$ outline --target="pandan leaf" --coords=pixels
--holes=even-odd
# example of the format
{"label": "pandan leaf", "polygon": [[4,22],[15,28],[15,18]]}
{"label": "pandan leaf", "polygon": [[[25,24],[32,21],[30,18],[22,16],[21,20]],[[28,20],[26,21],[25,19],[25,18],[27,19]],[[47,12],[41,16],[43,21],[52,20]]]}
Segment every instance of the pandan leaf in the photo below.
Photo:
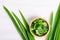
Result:
{"label": "pandan leaf", "polygon": [[60,40],[59,38],[60,34],[60,17],[58,21],[56,28],[57,27],[55,32],[54,39],[55,40]]}
{"label": "pandan leaf", "polygon": [[[51,26],[50,31],[47,38],[47,40],[60,40],[60,3],[53,23],[51,23],[52,21],[50,21],[50,26]],[[52,30],[51,29],[52,28]],[[52,26],[51,25],[52,25]],[[50,35],[50,36],[49,35]]]}
{"label": "pandan leaf", "polygon": [[53,13],[52,11],[50,18],[50,25],[52,25],[53,19]]}
{"label": "pandan leaf", "polygon": [[19,26],[11,13],[5,6],[3,6],[4,10],[5,10],[12,21],[16,28],[18,32],[21,36],[23,40],[27,40],[26,39],[23,34],[24,33],[19,27]]}
{"label": "pandan leaf", "polygon": [[20,10],[19,11],[20,13],[24,23],[26,28],[29,39],[30,40],[35,40],[33,35],[30,33],[29,26],[25,18]]}
{"label": "pandan leaf", "polygon": [[26,40],[28,40],[27,30],[24,28],[24,26],[17,16],[13,13],[15,12],[12,12],[17,21],[20,26],[20,28],[21,28],[23,33],[26,38]]}
{"label": "pandan leaf", "polygon": [[54,36],[54,40],[58,40],[56,39],[60,40],[59,38],[60,34],[60,3],[59,5],[55,18],[54,22],[54,26],[53,33],[55,33],[51,35],[55,35],[51,37],[53,38]]}
{"label": "pandan leaf", "polygon": [[49,40],[50,39],[52,35],[52,31],[53,27],[52,28],[53,20],[53,11],[50,16],[50,28],[49,33],[46,40]]}
{"label": "pandan leaf", "polygon": [[30,29],[34,35],[35,34],[37,36],[41,36],[39,37],[43,36],[48,32],[49,28],[48,23],[44,20],[40,18],[36,19],[31,23],[31,28]]}
{"label": "pandan leaf", "polygon": [[35,40],[34,36],[28,31],[27,32],[29,39],[30,40]]}
{"label": "pandan leaf", "polygon": [[19,12],[22,18],[24,23],[27,30],[30,31],[29,28],[29,26],[25,18],[20,10],[19,11]]}
{"label": "pandan leaf", "polygon": [[[50,38],[46,40],[60,40],[59,36],[60,38],[60,4],[59,6],[56,14],[53,24],[52,28],[53,26],[52,32],[50,33],[53,35],[48,37]],[[50,30],[51,30],[51,29],[50,28]],[[49,35],[50,35],[50,34],[49,33]]]}

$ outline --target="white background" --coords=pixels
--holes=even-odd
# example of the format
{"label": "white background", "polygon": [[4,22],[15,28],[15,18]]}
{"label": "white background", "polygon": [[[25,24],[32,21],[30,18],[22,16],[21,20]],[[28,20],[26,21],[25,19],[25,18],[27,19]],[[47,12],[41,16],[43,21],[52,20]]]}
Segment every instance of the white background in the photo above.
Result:
{"label": "white background", "polygon": [[[56,13],[60,0],[0,0],[0,40],[22,40],[22,39],[19,35],[14,26],[12,22],[5,11],[4,12],[3,5],[4,5],[11,11],[15,12],[17,16],[21,19],[21,18],[18,11],[20,9],[23,13],[28,22],[29,22],[31,18],[37,17],[41,17],[45,19],[49,22],[49,17],[52,11],[53,11],[54,15]],[[45,40],[45,37],[41,37],[43,38],[34,38],[37,40]]]}

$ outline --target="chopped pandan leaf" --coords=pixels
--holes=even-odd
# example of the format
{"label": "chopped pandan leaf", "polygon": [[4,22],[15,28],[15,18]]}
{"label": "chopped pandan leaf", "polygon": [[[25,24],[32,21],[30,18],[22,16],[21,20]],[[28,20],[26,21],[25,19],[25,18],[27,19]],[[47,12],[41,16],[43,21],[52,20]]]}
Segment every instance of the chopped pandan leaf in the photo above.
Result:
{"label": "chopped pandan leaf", "polygon": [[29,26],[25,18],[20,10],[19,11],[20,13],[24,23],[26,28],[29,39],[30,40],[35,40],[33,35],[30,33]]}
{"label": "chopped pandan leaf", "polygon": [[[36,36],[40,36],[40,37],[45,35],[48,31],[49,30],[48,25],[46,21],[40,18],[36,19],[32,22],[31,26],[31,30],[33,34],[34,33]],[[33,32],[34,29],[35,32]],[[32,29],[33,29],[33,30],[32,31]]]}
{"label": "chopped pandan leaf", "polygon": [[36,34],[40,36],[40,34],[38,30],[36,30]]}
{"label": "chopped pandan leaf", "polygon": [[29,28],[29,26],[25,18],[20,10],[19,11],[19,12],[22,18],[24,23],[27,30],[30,31]]}
{"label": "chopped pandan leaf", "polygon": [[27,38],[22,34],[24,33],[19,27],[19,26],[11,13],[5,6],[3,6],[4,10],[5,10],[12,21],[16,28],[18,32],[21,36],[23,40],[27,40]]}

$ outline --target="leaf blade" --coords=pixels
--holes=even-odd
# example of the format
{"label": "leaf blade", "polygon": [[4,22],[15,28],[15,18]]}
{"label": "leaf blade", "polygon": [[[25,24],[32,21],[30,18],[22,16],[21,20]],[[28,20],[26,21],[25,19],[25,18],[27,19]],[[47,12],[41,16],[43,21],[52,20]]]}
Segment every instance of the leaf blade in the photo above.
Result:
{"label": "leaf blade", "polygon": [[20,10],[19,11],[19,12],[22,18],[26,28],[26,30],[30,31],[29,30],[29,26],[25,18]]}
{"label": "leaf blade", "polygon": [[25,28],[24,27],[24,26],[17,16],[13,13],[15,12],[12,12],[17,21],[20,26],[21,30],[22,29],[24,36],[25,34],[26,40],[28,40],[27,32]]}
{"label": "leaf blade", "polygon": [[[55,32],[54,36],[51,37],[54,37],[54,40],[58,40],[56,39],[60,40],[58,36],[60,36],[60,4],[59,4],[57,12],[55,17],[54,24],[54,28],[53,33]],[[52,35],[53,35],[54,34],[52,34]]]}
{"label": "leaf blade", "polygon": [[21,36],[23,40],[26,40],[23,34],[22,33],[22,32],[19,28],[18,23],[17,25],[16,21],[8,9],[4,6],[3,5],[4,10],[5,10],[12,21],[16,28],[18,32]]}
{"label": "leaf blade", "polygon": [[30,33],[29,26],[25,18],[20,10],[19,11],[22,18],[26,28],[28,29],[26,29],[27,31],[27,35],[28,33],[29,40],[35,40],[34,36]]}
{"label": "leaf blade", "polygon": [[49,19],[50,23],[50,28],[49,33],[46,39],[46,40],[50,40],[50,39],[52,35],[52,31],[53,27],[52,28],[53,20],[53,11],[50,16],[50,21]]}

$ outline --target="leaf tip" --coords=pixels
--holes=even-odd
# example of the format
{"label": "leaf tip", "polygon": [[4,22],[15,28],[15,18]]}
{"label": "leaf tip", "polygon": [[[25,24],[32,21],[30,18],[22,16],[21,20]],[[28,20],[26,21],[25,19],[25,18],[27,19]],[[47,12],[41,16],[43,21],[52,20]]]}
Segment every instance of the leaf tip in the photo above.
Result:
{"label": "leaf tip", "polygon": [[5,9],[6,8],[3,4],[3,8]]}

